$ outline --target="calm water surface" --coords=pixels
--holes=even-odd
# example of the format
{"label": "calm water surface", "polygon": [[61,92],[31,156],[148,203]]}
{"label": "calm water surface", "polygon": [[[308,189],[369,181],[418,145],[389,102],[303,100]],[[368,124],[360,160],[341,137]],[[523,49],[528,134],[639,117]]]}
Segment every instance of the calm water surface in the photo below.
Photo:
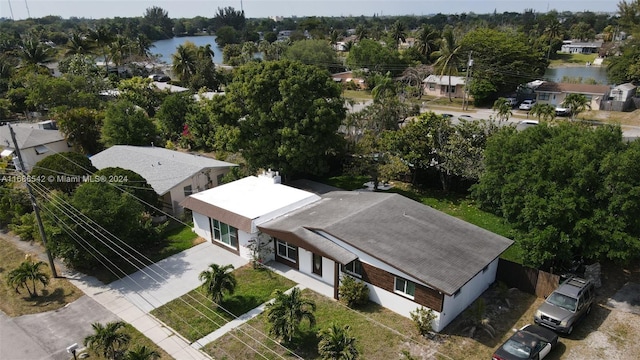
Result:
{"label": "calm water surface", "polygon": [[604,85],[608,85],[609,83],[606,71],[606,67],[586,66],[580,67],[549,68],[545,72],[544,76],[546,80],[556,82],[561,82],[564,76],[575,78],[582,77],[583,82],[587,79],[592,78],[599,84]]}
{"label": "calm water surface", "polygon": [[176,48],[180,45],[188,41],[192,42],[197,46],[204,46],[210,43],[214,54],[213,62],[220,65],[223,61],[222,51],[215,42],[216,36],[188,36],[186,37],[177,37],[170,39],[157,41],[153,43],[154,47],[151,48],[151,53],[160,55],[160,60],[168,64],[172,64],[172,54],[176,53]]}

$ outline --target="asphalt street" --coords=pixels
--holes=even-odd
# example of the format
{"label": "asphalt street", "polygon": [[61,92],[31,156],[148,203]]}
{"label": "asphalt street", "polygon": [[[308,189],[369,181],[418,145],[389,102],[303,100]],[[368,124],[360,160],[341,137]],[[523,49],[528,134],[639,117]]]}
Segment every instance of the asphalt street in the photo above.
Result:
{"label": "asphalt street", "polygon": [[66,351],[67,347],[74,343],[78,343],[81,348],[84,337],[93,333],[91,324],[95,322],[104,323],[119,320],[118,317],[90,297],[85,295],[72,303],[58,310],[12,318],[0,312],[0,359],[7,360],[68,360],[73,357]]}

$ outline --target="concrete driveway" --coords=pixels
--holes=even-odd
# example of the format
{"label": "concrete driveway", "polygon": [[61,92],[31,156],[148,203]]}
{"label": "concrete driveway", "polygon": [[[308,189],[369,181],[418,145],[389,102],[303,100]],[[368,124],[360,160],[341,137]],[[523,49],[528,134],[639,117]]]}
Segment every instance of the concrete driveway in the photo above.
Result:
{"label": "concrete driveway", "polygon": [[83,338],[93,333],[91,324],[95,322],[104,323],[120,319],[89,296],[83,296],[70,304],[58,310],[12,318],[0,312],[0,359],[15,360],[69,360],[72,356],[66,352],[66,348],[75,342],[82,347]]}

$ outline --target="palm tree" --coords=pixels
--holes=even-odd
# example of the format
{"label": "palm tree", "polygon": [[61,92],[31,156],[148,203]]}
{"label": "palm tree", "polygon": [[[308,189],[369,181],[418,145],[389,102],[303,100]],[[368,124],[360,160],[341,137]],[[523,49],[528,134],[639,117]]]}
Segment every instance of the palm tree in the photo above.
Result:
{"label": "palm tree", "polygon": [[223,298],[225,292],[232,294],[234,293],[237,281],[234,275],[228,271],[234,269],[233,265],[229,264],[229,265],[222,266],[215,264],[209,264],[209,270],[202,271],[199,275],[199,280],[203,282],[203,286],[208,296],[210,296],[214,303],[219,303]]}
{"label": "palm tree", "polygon": [[197,54],[194,52],[192,47],[181,44],[176,48],[176,52],[172,56],[173,62],[172,66],[174,74],[177,74],[181,81],[186,83],[195,72],[196,68],[197,58]]}
{"label": "palm tree", "polygon": [[571,111],[571,120],[573,121],[581,111],[582,112],[587,109],[591,109],[591,106],[588,100],[584,95],[575,93],[571,93],[567,95],[562,103],[563,106],[567,108]]}
{"label": "palm tree", "polygon": [[113,34],[106,26],[100,26],[88,32],[88,38],[93,41],[96,46],[101,49],[105,64],[105,70],[108,75],[108,65],[109,61],[108,46],[113,40]]}
{"label": "palm tree", "polygon": [[368,31],[364,24],[358,24],[356,27],[355,32],[356,38],[359,42],[360,41],[367,38],[368,36]]}
{"label": "palm tree", "polygon": [[555,118],[555,114],[556,115],[554,106],[549,104],[535,103],[531,108],[530,112],[532,116],[537,116],[538,120],[542,120],[549,121]]}
{"label": "palm tree", "polygon": [[118,35],[111,44],[109,44],[108,48],[110,56],[117,68],[119,68],[130,55],[131,51],[131,41],[127,38],[123,36]]}
{"label": "palm tree", "polygon": [[435,69],[441,76],[448,75],[449,79],[449,86],[448,88],[449,100],[452,101],[451,96],[451,76],[458,73],[458,67],[463,61],[461,46],[457,44],[454,33],[451,29],[447,29],[444,33],[440,50],[437,52],[438,58],[434,64]]}
{"label": "palm tree", "polygon": [[284,338],[287,342],[291,342],[298,329],[300,323],[305,319],[309,321],[311,327],[315,326],[315,317],[313,313],[316,308],[315,302],[311,300],[302,298],[300,288],[294,287],[288,295],[281,290],[276,290],[275,295],[275,299],[273,303],[267,305],[267,317],[271,325],[270,333],[278,337]]}
{"label": "palm tree", "polygon": [[147,36],[143,34],[139,34],[135,39],[131,45],[131,49],[133,54],[141,57],[146,58],[150,57],[151,55],[150,49],[155,46]]}
{"label": "palm tree", "polygon": [[422,28],[418,32],[416,41],[418,50],[425,58],[428,63],[430,59],[430,54],[435,50],[439,36],[439,32],[429,24],[423,24]]}
{"label": "palm tree", "polygon": [[17,53],[23,64],[29,66],[41,66],[54,60],[55,49],[43,43],[35,37],[27,37],[22,40]]}
{"label": "palm tree", "polygon": [[39,268],[46,264],[43,261],[35,262],[28,260],[21,263],[19,267],[9,272],[7,281],[10,286],[14,286],[17,293],[19,293],[19,288],[26,288],[31,298],[34,298],[38,296],[36,285],[39,281],[45,288],[49,282],[49,275],[45,273]]}
{"label": "palm tree", "polygon": [[392,96],[396,95],[397,89],[397,85],[389,72],[383,77],[378,75],[376,78],[376,84],[371,92],[374,102],[380,102],[384,98],[388,96]]}
{"label": "palm tree", "polygon": [[513,114],[512,111],[511,103],[505,98],[500,97],[496,100],[493,105],[493,110],[497,111],[497,113],[499,121],[508,121],[509,117]]}
{"label": "palm tree", "polygon": [[155,360],[160,358],[160,354],[158,352],[143,345],[144,346],[138,346],[133,350],[129,350],[125,355],[124,360]]}
{"label": "palm tree", "polygon": [[549,47],[547,57],[547,59],[549,59],[552,46],[552,41],[560,35],[562,28],[562,26],[560,22],[556,20],[550,24],[545,28],[544,32],[549,38]]}
{"label": "palm tree", "polygon": [[341,327],[334,323],[330,328],[323,330],[319,333],[320,339],[318,347],[318,351],[323,360],[353,360],[358,358],[359,354],[355,344],[357,340],[349,335],[350,327],[347,325]]}
{"label": "palm tree", "polygon": [[403,22],[399,21],[394,22],[391,27],[390,34],[395,43],[395,48],[397,49],[399,45],[400,42],[402,42],[406,41],[406,28]]}
{"label": "palm tree", "polygon": [[215,55],[215,54],[212,48],[211,44],[206,44],[206,45],[198,47],[197,55],[202,58],[212,60]]}
{"label": "palm tree", "polygon": [[76,55],[76,54],[85,55],[90,54],[93,50],[93,44],[87,38],[85,34],[79,31],[75,31],[77,32],[72,33],[65,47],[65,56]]}
{"label": "palm tree", "polygon": [[92,327],[95,333],[84,338],[84,345],[94,351],[102,354],[105,358],[113,360],[117,358],[122,351],[122,348],[128,344],[130,340],[130,335],[119,331],[126,326],[123,321],[114,321],[103,325],[100,323],[93,323]]}

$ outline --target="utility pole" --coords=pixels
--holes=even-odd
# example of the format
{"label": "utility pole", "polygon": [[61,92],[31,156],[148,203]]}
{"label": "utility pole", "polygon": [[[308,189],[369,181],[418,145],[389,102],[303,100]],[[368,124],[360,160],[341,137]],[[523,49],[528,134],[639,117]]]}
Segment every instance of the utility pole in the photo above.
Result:
{"label": "utility pole", "polygon": [[18,159],[20,167],[20,171],[23,175],[26,181],[25,182],[34,211],[39,230],[44,247],[48,258],[48,262],[51,269],[52,274],[54,278],[59,278],[54,264],[53,258],[47,246],[46,233],[45,233],[36,199],[33,192],[26,172],[21,154],[16,140],[15,133],[13,129],[9,123],[8,125],[11,136]]}
{"label": "utility pole", "polygon": [[470,51],[467,64],[467,69],[466,74],[465,85],[463,96],[463,110],[467,110],[468,108],[469,96],[469,79],[473,63],[472,54],[473,51]]}

